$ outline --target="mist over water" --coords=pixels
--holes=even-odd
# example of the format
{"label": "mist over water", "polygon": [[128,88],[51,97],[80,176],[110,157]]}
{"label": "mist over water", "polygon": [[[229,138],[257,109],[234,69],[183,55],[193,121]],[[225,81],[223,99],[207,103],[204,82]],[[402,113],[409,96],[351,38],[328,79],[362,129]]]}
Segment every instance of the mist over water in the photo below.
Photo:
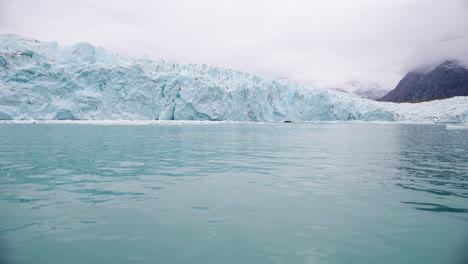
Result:
{"label": "mist over water", "polygon": [[5,263],[351,263],[462,263],[468,244],[468,135],[466,130],[447,130],[441,125],[377,124],[324,124],[294,123],[290,124],[222,123],[209,125],[182,123],[177,125],[108,126],[65,124],[0,124],[0,252]]}

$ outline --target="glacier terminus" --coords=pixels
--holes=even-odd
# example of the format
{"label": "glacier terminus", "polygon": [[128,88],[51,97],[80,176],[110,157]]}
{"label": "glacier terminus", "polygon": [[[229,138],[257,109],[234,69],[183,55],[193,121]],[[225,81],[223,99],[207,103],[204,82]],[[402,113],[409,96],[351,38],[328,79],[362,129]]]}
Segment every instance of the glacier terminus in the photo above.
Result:
{"label": "glacier terminus", "polygon": [[468,97],[461,97],[415,104],[380,102],[362,98],[334,90],[296,83],[272,77],[260,76],[233,70],[201,65],[156,61],[143,57],[134,57],[115,54],[87,43],[81,43],[71,46],[63,47],[54,42],[43,42],[16,35],[0,35],[0,120],[198,120],[219,121],[223,120],[244,121],[350,121],[354,120],[369,121],[449,122],[468,123]]}

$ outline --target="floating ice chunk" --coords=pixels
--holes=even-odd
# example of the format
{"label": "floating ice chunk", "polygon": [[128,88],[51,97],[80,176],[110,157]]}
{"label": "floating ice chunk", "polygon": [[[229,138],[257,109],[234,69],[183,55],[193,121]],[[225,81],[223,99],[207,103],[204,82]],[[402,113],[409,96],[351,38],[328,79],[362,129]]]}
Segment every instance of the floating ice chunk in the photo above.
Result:
{"label": "floating ice chunk", "polygon": [[468,130],[468,124],[465,124],[461,125],[447,125],[446,128],[448,130]]}

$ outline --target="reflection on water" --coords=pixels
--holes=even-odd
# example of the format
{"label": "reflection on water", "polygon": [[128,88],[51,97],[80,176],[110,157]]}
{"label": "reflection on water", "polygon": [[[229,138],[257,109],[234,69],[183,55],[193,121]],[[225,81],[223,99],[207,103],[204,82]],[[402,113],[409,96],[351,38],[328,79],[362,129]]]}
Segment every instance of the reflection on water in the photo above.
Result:
{"label": "reflection on water", "polygon": [[468,209],[457,208],[453,208],[446,206],[438,204],[430,203],[407,202],[406,202],[402,202],[408,204],[412,204],[421,206],[423,207],[415,207],[416,209],[421,210],[439,212],[443,212],[460,213],[464,213],[468,212]]}
{"label": "reflection on water", "polygon": [[461,213],[468,213],[468,207],[465,202],[462,208],[450,206],[454,203],[455,197],[468,199],[468,133],[451,131],[450,132],[444,131],[440,127],[431,129],[430,133],[427,133],[427,126],[412,126],[402,127],[398,136],[400,145],[398,169],[401,171],[397,174],[398,181],[395,185],[409,190],[422,192],[426,192],[431,196],[425,197],[424,201],[433,201],[437,198],[437,203],[432,202],[412,201],[402,202],[406,204],[416,205],[414,208],[418,210],[438,212]]}
{"label": "reflection on water", "polygon": [[69,263],[71,259],[77,263],[348,263],[459,263],[467,246],[468,224],[468,132],[461,130],[446,130],[444,126],[431,125],[369,124],[245,124],[124,126],[1,124],[0,132],[0,236],[6,261],[16,263]]}

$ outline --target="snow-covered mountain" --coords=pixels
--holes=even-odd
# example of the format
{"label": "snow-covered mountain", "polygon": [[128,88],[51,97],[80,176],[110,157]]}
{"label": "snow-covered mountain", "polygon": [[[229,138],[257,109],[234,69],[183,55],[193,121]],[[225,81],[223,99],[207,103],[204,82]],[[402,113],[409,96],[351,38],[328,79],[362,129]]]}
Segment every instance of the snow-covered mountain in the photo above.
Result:
{"label": "snow-covered mountain", "polygon": [[332,86],[329,88],[339,91],[345,92],[356,95],[360,97],[372,99],[380,99],[390,91],[382,88],[379,84],[370,82],[363,82],[355,80],[351,80],[341,84]]}
{"label": "snow-covered mountain", "polygon": [[465,98],[459,99],[456,103],[446,102],[433,109],[430,104],[425,106],[428,110],[425,115],[419,116],[410,115],[405,119],[405,108],[391,103],[381,103],[353,96],[340,92],[237,71],[202,65],[186,65],[161,61],[157,62],[145,58],[120,56],[86,43],[81,43],[64,48],[53,42],[43,42],[15,35],[0,35],[0,119],[76,119],[99,120],[107,119],[154,120],[243,120],[280,121],[287,120],[310,121],[351,120],[378,121],[411,120],[449,120],[466,122],[468,118],[468,102]]}

